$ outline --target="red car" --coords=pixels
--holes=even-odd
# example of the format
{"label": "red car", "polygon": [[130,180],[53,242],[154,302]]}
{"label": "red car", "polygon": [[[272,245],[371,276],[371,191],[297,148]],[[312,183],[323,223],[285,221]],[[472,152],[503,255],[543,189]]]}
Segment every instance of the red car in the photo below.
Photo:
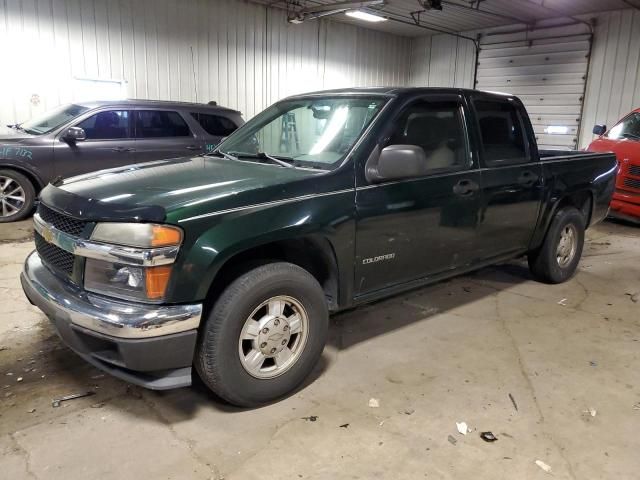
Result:
{"label": "red car", "polygon": [[610,215],[640,223],[640,108],[631,112],[608,131],[606,125],[595,125],[592,132],[599,137],[590,144],[586,150],[596,152],[615,152],[619,166],[616,184],[616,189],[610,205]]}

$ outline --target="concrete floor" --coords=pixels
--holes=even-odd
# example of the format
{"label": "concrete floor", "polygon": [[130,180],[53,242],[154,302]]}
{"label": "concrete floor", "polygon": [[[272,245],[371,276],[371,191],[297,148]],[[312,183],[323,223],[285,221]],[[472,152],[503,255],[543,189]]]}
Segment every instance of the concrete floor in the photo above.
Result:
{"label": "concrete floor", "polygon": [[[78,479],[170,478],[283,479],[395,479],[541,479],[549,476],[534,461],[543,460],[557,479],[636,479],[640,470],[640,305],[630,296],[640,291],[640,229],[607,221],[589,232],[589,241],[578,275],[565,285],[551,286],[533,282],[522,262],[511,262],[340,315],[331,320],[330,344],[308,385],[289,398],[262,409],[240,410],[221,404],[200,386],[161,393],[142,390],[101,374],[61,345],[44,317],[24,299],[17,276],[32,243],[3,243],[0,248],[0,465],[3,478]],[[96,394],[52,407],[51,398],[87,390]],[[0,238],[17,238],[18,227],[2,225]],[[491,430],[499,441],[487,444],[478,435]],[[472,431],[462,436],[455,426],[464,420]],[[368,407],[370,398],[379,399],[379,408]]]}

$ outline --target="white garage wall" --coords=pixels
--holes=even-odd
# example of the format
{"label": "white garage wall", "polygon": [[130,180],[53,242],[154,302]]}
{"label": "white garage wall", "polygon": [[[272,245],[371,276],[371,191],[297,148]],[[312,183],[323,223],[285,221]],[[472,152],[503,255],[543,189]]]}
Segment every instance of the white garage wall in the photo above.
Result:
{"label": "white garage wall", "polygon": [[619,119],[631,110],[640,107],[640,10],[622,10],[597,16],[590,68],[588,78],[580,140],[581,148],[588,146],[593,137],[591,132],[594,124],[601,123],[611,126]]}
{"label": "white garage wall", "polygon": [[[241,110],[248,119],[274,101],[290,94],[332,87],[387,85],[406,85],[409,80],[410,39],[325,20],[296,25],[287,24],[283,11],[236,0],[0,0],[0,57],[5,67],[0,78],[0,125],[22,121],[40,112],[75,99],[79,94],[76,78],[125,80],[126,97],[196,101],[202,101],[215,100],[220,104]],[[31,101],[33,94],[39,96],[40,104]]]}
{"label": "white garage wall", "polygon": [[[410,78],[409,83],[413,86],[450,87],[472,88],[475,68],[475,48],[472,41],[449,35],[435,35],[431,36],[418,37],[412,40]],[[471,38],[475,37],[474,33],[468,34]]]}

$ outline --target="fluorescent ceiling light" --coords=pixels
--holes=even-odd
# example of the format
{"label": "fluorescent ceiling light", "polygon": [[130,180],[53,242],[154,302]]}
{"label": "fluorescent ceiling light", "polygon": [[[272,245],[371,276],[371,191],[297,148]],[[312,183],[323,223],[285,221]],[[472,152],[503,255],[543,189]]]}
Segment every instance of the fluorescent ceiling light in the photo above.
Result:
{"label": "fluorescent ceiling light", "polygon": [[359,10],[350,10],[345,13],[345,15],[361,20],[369,22],[380,22],[388,20],[383,17],[369,13]]}

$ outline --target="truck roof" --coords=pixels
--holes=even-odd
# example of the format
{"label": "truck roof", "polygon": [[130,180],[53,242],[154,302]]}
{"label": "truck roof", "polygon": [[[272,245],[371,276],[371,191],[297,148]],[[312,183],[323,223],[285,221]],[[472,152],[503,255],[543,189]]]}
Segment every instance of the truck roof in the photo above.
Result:
{"label": "truck roof", "polygon": [[388,87],[369,87],[347,88],[323,90],[296,95],[291,96],[290,98],[300,98],[308,96],[313,96],[330,94],[336,94],[345,95],[343,94],[365,95],[398,96],[407,94],[424,92],[425,93],[434,93],[453,94],[470,93],[472,92],[485,94],[488,96],[512,96],[512,94],[499,92],[494,92],[477,90],[465,88],[437,87],[398,87],[390,86]]}
{"label": "truck roof", "polygon": [[73,102],[73,103],[90,108],[94,108],[104,106],[127,105],[127,106],[166,107],[183,107],[212,110],[223,111],[230,113],[240,113],[239,111],[219,105],[212,105],[205,103],[188,102],[182,101],[160,100],[136,99],[125,99],[121,100],[103,100],[87,101]]}

